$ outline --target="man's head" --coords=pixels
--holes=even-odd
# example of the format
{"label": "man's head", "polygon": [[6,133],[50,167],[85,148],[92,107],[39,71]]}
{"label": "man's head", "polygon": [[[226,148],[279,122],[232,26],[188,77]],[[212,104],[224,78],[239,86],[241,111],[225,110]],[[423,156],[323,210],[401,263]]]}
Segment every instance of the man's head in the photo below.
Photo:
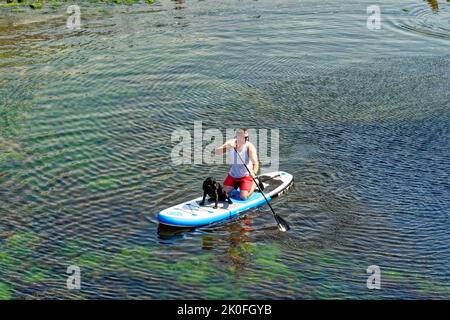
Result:
{"label": "man's head", "polygon": [[247,141],[249,140],[248,128],[238,128],[236,131],[236,137],[238,144],[243,144]]}

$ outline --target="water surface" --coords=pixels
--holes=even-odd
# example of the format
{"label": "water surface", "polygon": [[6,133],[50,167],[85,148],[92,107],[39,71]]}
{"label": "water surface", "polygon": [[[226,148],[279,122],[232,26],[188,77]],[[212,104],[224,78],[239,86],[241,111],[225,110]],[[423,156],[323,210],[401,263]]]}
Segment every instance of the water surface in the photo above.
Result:
{"label": "water surface", "polygon": [[[443,1],[378,1],[381,9],[381,30],[370,31],[366,26],[370,1],[195,1],[159,1],[152,5],[110,6],[82,3],[82,29],[67,30],[65,8],[15,13],[1,9],[0,22],[0,299],[21,298],[76,299],[84,298],[185,299],[311,299],[450,298],[449,247],[450,173],[449,52],[450,28],[450,3]],[[242,127],[280,129],[280,169],[294,174],[296,188],[273,202],[274,209],[292,225],[288,234],[279,233],[267,207],[258,208],[245,218],[217,226],[178,231],[157,228],[156,211],[200,195],[203,177],[226,175],[227,165],[174,165],[170,158],[172,132],[179,127],[192,131],[195,121],[202,121],[204,129]],[[82,290],[66,289],[66,270],[69,265],[80,265],[82,274]],[[368,265],[379,265],[382,272],[382,290],[367,290]]]}

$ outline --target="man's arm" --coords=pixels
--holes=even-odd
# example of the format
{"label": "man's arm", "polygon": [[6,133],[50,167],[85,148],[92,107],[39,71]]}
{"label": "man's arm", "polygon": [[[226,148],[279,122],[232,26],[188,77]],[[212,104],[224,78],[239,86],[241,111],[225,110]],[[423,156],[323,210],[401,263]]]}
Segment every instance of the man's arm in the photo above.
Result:
{"label": "man's arm", "polygon": [[218,155],[223,155],[226,151],[227,150],[233,147],[234,147],[234,141],[236,140],[229,140],[224,143],[224,144],[219,147],[215,149],[215,154]]}

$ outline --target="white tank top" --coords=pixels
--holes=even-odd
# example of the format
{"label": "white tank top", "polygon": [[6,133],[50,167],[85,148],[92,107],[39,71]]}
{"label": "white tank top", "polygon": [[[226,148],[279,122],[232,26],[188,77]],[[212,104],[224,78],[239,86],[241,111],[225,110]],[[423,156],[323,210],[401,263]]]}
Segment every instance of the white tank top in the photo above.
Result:
{"label": "white tank top", "polygon": [[[236,149],[233,148],[229,149],[231,158],[231,167],[229,173],[232,177],[237,178],[241,178],[245,176],[248,176],[249,174],[247,170],[239,157],[235,151],[235,150]],[[253,170],[253,164],[249,156],[248,147],[249,149],[248,142],[246,142],[243,148],[239,153],[239,154],[244,162],[247,166],[249,170],[253,173],[252,168]]]}

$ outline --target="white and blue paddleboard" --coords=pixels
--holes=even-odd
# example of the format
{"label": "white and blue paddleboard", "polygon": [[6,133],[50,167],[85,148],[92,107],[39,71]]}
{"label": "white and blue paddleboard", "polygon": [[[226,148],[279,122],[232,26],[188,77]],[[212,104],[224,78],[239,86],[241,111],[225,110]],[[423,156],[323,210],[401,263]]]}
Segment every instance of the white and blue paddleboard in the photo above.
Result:
{"label": "white and blue paddleboard", "polygon": [[[195,227],[202,226],[233,218],[243,212],[261,205],[265,204],[265,200],[257,187],[250,197],[245,200],[241,200],[239,196],[239,190],[234,190],[231,194],[232,203],[231,205],[226,201],[219,201],[218,208],[213,210],[214,202],[208,202],[208,195],[204,205],[199,204],[202,200],[203,196],[182,203],[160,211],[157,215],[158,222],[165,225],[177,227]],[[293,175],[282,171],[277,171],[260,175],[259,177],[264,186],[264,193],[268,201],[275,197],[280,195],[293,185]]]}

